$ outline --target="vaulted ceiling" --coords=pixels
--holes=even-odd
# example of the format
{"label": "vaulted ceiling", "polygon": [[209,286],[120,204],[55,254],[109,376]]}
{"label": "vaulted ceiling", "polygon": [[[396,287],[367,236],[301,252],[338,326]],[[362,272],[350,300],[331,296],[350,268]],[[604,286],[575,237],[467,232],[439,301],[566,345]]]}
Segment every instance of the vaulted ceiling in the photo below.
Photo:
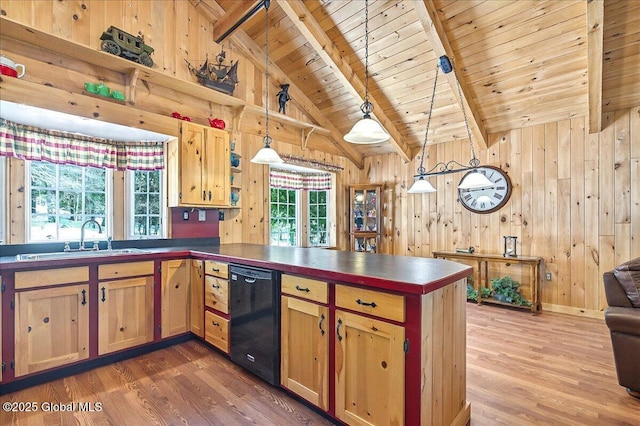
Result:
{"label": "vaulted ceiling", "polygon": [[[360,108],[365,95],[365,2],[361,0],[272,0],[269,10],[270,72],[273,84],[290,83],[292,100],[312,121],[330,131],[336,144],[353,157],[395,152],[406,160],[414,158],[424,141],[438,58],[446,53],[454,65],[460,85],[460,92],[453,73],[439,75],[436,87],[428,143],[440,143],[467,137],[462,105],[467,116],[475,145],[481,149],[491,144],[488,135],[532,125],[585,116],[589,117],[589,132],[601,130],[603,113],[640,105],[640,1],[616,0],[555,0],[551,1],[533,0],[369,0],[369,90],[375,116],[392,136],[389,142],[372,145],[350,145],[341,139],[362,115]],[[264,71],[265,13],[264,8],[236,28],[227,39],[255,61],[256,66]],[[190,0],[212,23],[215,34],[220,34],[261,1],[253,0]]]}

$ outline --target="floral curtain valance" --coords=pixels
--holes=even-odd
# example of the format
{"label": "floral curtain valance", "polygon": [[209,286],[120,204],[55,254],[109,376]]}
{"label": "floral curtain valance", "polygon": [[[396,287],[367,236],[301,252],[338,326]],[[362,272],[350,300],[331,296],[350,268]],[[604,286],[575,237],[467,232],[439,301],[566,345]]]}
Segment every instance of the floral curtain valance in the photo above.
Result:
{"label": "floral curtain valance", "polygon": [[153,141],[137,142],[123,142],[85,136],[71,133],[48,130],[16,123],[0,118],[0,156],[13,157],[26,160],[46,161],[58,164],[70,164],[100,168],[108,168],[122,170],[158,170],[164,168],[164,147],[162,142]]}
{"label": "floral curtain valance", "polygon": [[283,189],[306,190],[330,190],[332,187],[332,181],[331,174],[327,173],[301,173],[287,170],[277,169],[270,169],[270,183],[271,187]]}

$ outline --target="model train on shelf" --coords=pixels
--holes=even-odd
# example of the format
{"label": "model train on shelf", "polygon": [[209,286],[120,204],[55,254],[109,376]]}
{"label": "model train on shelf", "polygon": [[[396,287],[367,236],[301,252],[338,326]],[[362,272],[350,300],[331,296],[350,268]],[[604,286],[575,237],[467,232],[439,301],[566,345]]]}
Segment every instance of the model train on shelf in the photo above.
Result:
{"label": "model train on shelf", "polygon": [[122,57],[129,60],[135,61],[145,66],[152,67],[154,63],[150,56],[155,51],[152,47],[145,44],[142,38],[128,33],[113,26],[104,32],[100,38],[102,41],[100,46],[102,50],[111,54]]}

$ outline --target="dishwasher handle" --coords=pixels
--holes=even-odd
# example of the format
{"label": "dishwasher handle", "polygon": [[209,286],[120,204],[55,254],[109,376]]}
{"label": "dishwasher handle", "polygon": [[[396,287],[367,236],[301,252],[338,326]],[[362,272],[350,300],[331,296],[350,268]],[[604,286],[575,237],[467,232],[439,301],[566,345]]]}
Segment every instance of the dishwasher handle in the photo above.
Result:
{"label": "dishwasher handle", "polygon": [[244,277],[244,281],[249,284],[254,284],[257,280],[256,278]]}

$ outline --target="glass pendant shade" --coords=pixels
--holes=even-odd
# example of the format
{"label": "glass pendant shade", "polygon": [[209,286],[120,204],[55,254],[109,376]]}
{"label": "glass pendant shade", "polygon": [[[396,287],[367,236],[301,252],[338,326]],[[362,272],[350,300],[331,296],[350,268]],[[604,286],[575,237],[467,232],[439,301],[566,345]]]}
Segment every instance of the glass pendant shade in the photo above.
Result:
{"label": "glass pendant shade", "polygon": [[463,180],[458,187],[459,189],[466,190],[481,189],[493,187],[496,185],[487,178],[484,174],[477,171],[472,172],[467,174]]}
{"label": "glass pendant shade", "polygon": [[436,192],[436,190],[429,181],[425,179],[422,176],[418,178],[407,192],[410,193],[429,193]]}
{"label": "glass pendant shade", "polygon": [[380,124],[375,120],[365,115],[365,117],[358,121],[353,127],[348,134],[343,137],[345,141],[357,144],[372,144],[384,142],[388,140],[390,136]]}
{"label": "glass pendant shade", "polygon": [[259,150],[255,156],[251,160],[252,163],[259,164],[276,164],[284,162],[275,150],[271,148],[269,143],[271,138],[269,136],[265,136],[265,146]]}

